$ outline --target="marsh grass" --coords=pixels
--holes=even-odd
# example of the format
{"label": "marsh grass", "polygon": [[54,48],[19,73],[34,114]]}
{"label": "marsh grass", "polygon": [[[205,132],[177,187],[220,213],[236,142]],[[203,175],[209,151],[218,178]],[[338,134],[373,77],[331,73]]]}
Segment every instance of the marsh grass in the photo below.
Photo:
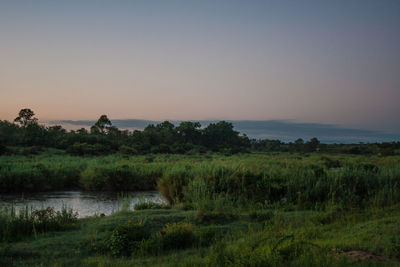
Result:
{"label": "marsh grass", "polygon": [[[5,183],[12,177],[20,179],[6,189],[39,188],[42,183],[47,183],[39,175],[44,174],[47,179],[60,179],[47,187],[62,185],[78,173],[79,188],[96,190],[145,189],[157,187],[171,205],[168,211],[157,204],[141,201],[131,210],[129,195],[121,194],[121,211],[108,216],[69,220],[72,216],[55,214],[51,211],[40,211],[44,225],[40,226],[38,216],[28,208],[19,213],[11,208],[0,213],[1,244],[0,249],[0,264],[9,264],[17,259],[24,265],[114,266],[118,264],[124,265],[209,266],[392,266],[399,265],[400,215],[400,157],[333,155],[280,153],[276,154],[253,154],[225,156],[220,154],[190,155],[162,155],[123,157],[115,156],[84,158],[59,155],[52,157],[0,157],[0,183]],[[369,260],[354,261],[346,257],[346,253],[355,250],[361,251],[369,255],[378,255],[382,261]],[[23,173],[29,173],[30,168],[39,173],[24,178]],[[41,234],[58,230],[59,236]],[[59,224],[53,224],[52,218],[59,216],[67,220],[54,220]],[[20,186],[25,180],[33,186]],[[54,176],[56,168],[61,175]],[[81,227],[69,228],[76,223]]]}
{"label": "marsh grass", "polygon": [[147,156],[122,157],[117,155],[102,157],[85,158],[62,155],[40,155],[32,157],[14,156],[0,156],[0,191],[7,192],[41,191],[76,187],[88,190],[101,190],[121,192],[158,189],[169,203],[173,205],[184,202],[202,201],[206,199],[213,200],[217,195],[224,194],[226,198],[236,201],[300,206],[307,209],[317,209],[330,201],[344,206],[353,207],[372,205],[379,207],[400,202],[400,157],[394,156],[390,157],[310,154],[307,158],[303,155],[281,153],[277,155],[253,154],[227,156],[219,155],[154,155],[152,161],[148,161]]}
{"label": "marsh grass", "polygon": [[162,203],[154,202],[142,196],[139,196],[138,198],[138,202],[133,206],[134,210],[138,210],[155,209],[169,209],[172,207],[168,204],[163,202]]}
{"label": "marsh grass", "polygon": [[0,239],[3,241],[8,241],[17,240],[23,237],[32,235],[36,237],[39,234],[47,232],[65,229],[73,224],[77,222],[78,214],[71,209],[63,206],[61,211],[56,211],[51,207],[35,210],[27,206],[16,209],[14,205],[3,207],[0,211]]}

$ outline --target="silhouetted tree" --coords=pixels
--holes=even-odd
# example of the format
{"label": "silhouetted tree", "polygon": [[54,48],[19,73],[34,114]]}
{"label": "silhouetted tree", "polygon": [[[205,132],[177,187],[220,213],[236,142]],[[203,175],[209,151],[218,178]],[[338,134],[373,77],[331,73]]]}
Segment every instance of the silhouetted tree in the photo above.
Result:
{"label": "silhouetted tree", "polygon": [[38,119],[33,117],[35,116],[34,112],[31,109],[27,108],[24,109],[21,109],[18,115],[19,116],[14,119],[14,122],[18,122],[19,123],[24,127],[25,127],[29,124],[37,124]]}
{"label": "silhouetted tree", "polygon": [[302,152],[304,148],[304,140],[302,138],[298,138],[296,141],[295,139],[294,146],[295,151],[300,152]]}
{"label": "silhouetted tree", "polygon": [[109,127],[111,127],[112,123],[111,122],[106,115],[101,115],[97,122],[91,128],[91,133],[99,133],[104,134]]}
{"label": "silhouetted tree", "polygon": [[306,142],[305,147],[307,152],[313,152],[317,151],[318,147],[320,143],[320,142],[317,138],[313,137],[315,138],[310,139],[310,141]]}
{"label": "silhouetted tree", "polygon": [[193,144],[197,144],[201,141],[200,140],[201,133],[199,129],[202,125],[198,122],[181,122],[179,126],[175,128],[177,129],[176,130],[183,142],[187,143],[189,142]]}

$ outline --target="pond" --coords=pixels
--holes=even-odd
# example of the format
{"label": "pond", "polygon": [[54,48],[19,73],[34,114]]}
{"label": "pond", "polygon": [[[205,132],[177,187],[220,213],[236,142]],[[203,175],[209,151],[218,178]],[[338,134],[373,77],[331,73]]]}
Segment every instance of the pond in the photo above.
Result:
{"label": "pond", "polygon": [[82,218],[95,215],[109,215],[125,207],[129,207],[130,211],[134,209],[134,205],[139,202],[148,201],[159,203],[163,203],[165,202],[161,195],[156,191],[134,192],[126,193],[122,194],[101,192],[66,191],[65,191],[55,191],[50,192],[27,194],[0,194],[0,208],[9,207],[14,206],[18,210],[26,207],[34,209],[40,209],[50,207],[54,208],[54,210],[59,211],[64,207],[71,208],[78,213],[78,217]]}

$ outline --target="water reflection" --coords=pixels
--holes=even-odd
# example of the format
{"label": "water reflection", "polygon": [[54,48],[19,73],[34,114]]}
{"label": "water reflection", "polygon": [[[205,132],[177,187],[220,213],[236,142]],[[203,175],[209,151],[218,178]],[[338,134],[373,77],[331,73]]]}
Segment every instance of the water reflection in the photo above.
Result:
{"label": "water reflection", "polygon": [[53,207],[56,211],[60,211],[63,206],[70,208],[77,212],[80,218],[89,216],[102,214],[109,215],[116,211],[121,210],[124,205],[133,210],[135,204],[141,201],[150,201],[158,203],[163,203],[164,201],[159,192],[155,191],[124,193],[123,195],[115,193],[95,192],[67,191],[59,191],[55,192],[50,192],[30,194],[0,194],[0,207],[15,205],[17,210],[26,206],[31,207],[34,209],[40,209],[49,207]]}

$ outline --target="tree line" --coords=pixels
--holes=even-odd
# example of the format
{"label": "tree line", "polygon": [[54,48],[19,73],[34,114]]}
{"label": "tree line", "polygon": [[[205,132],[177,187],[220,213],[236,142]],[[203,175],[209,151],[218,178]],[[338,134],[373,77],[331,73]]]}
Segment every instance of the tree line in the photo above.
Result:
{"label": "tree line", "polygon": [[400,142],[367,143],[349,144],[323,144],[315,137],[306,142],[300,138],[292,142],[285,143],[279,140],[261,139],[254,139],[250,140],[251,144],[251,151],[266,152],[281,152],[304,153],[316,152],[325,153],[338,153],[343,154],[366,155],[373,155],[392,156],[400,154]]}
{"label": "tree line", "polygon": [[241,152],[289,152],[304,153],[317,152],[357,154],[379,154],[387,156],[399,154],[400,142],[356,144],[323,144],[315,137],[306,142],[300,138],[293,142],[286,143],[279,140],[261,139],[249,139],[245,134],[241,134],[233,129],[232,123],[221,121],[217,123],[212,123],[202,128],[199,122],[185,121],[176,126],[168,121],[157,124],[150,124],[141,131],[137,130],[132,131],[121,130],[114,126],[106,115],[101,115],[95,124],[88,130],[84,128],[68,131],[60,126],[45,126],[39,124],[34,112],[30,109],[22,109],[13,122],[4,121],[0,120],[0,154],[10,152],[10,147],[23,147],[23,154],[36,154],[43,148],[52,148],[63,149],[73,155],[102,155],[115,153],[130,154],[167,153],[181,154],[186,153],[204,153],[208,151],[230,154]]}
{"label": "tree line", "polygon": [[45,126],[39,124],[34,112],[29,109],[22,109],[13,122],[5,121],[0,121],[0,151],[5,152],[7,146],[34,147],[38,149],[44,147],[64,149],[69,153],[75,155],[101,155],[119,152],[126,154],[171,153],[181,154],[190,152],[199,153],[210,151],[228,153],[246,152],[251,146],[249,138],[234,130],[232,123],[222,121],[210,124],[206,127],[202,128],[199,122],[184,121],[177,126],[167,121],[157,124],[150,124],[142,131],[137,130],[131,131],[119,129],[113,125],[106,115],[101,115],[95,124],[88,130],[84,128],[68,131],[60,126]]}

